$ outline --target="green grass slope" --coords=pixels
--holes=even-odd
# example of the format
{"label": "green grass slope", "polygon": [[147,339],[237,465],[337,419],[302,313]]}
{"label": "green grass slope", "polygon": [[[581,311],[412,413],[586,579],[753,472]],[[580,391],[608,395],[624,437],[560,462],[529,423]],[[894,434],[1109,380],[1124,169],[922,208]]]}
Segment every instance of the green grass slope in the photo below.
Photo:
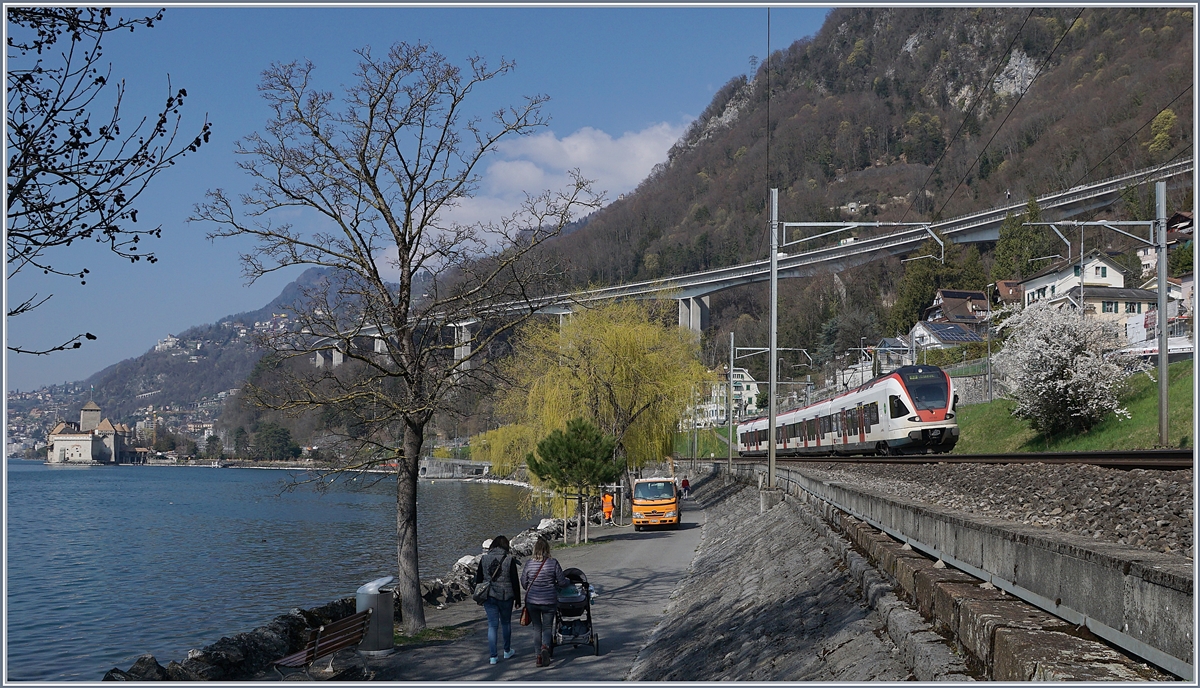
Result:
{"label": "green grass slope", "polygon": [[[1156,448],[1158,444],[1158,383],[1139,373],[1129,380],[1122,402],[1131,414],[1131,418],[1121,419],[1112,415],[1087,432],[1074,436],[1047,438],[1031,429],[1028,422],[1011,416],[1015,401],[1003,399],[989,403],[960,407],[958,417],[961,434],[954,453],[1009,453],[1055,451],[1083,451]],[[1182,361],[1169,366],[1168,374],[1169,444],[1173,447],[1195,447],[1193,420],[1193,361]]]}
{"label": "green grass slope", "polygon": [[[728,430],[724,427],[719,428],[703,428],[698,431],[699,450],[696,458],[707,458],[711,455],[715,458],[726,458],[728,454],[728,445],[718,437],[718,433],[725,434]],[[688,433],[676,433],[674,443],[674,452],[676,456],[683,458],[691,458],[692,434]]]}

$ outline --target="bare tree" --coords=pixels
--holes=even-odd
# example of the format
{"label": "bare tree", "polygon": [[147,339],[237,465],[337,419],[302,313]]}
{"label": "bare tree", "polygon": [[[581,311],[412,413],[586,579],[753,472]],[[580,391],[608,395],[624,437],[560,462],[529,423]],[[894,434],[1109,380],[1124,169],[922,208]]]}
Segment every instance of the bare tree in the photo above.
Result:
{"label": "bare tree", "polygon": [[[114,31],[150,27],[164,15],[162,10],[152,16],[130,19],[114,18],[110,8],[42,7],[8,7],[7,130],[7,276],[10,280],[27,267],[49,274],[78,278],[86,285],[87,267],[63,267],[56,258],[64,248],[89,238],[108,245],[112,252],[131,261],[156,262],[153,253],[137,252],[142,238],[161,236],[161,226],[139,230],[134,204],[152,178],[209,140],[210,126],[206,120],[195,138],[176,146],[185,89],[170,94],[151,127],[146,116],[122,134],[120,109],[125,91],[124,82],[114,83],[112,105],[98,100],[111,80],[111,70],[100,67],[102,38]],[[10,345],[9,351],[38,355],[80,347],[83,339],[96,339],[95,335],[83,332],[56,346],[40,350]],[[34,294],[7,310],[9,318],[30,312],[50,299]]]}
{"label": "bare tree", "polygon": [[[526,134],[545,124],[542,95],[494,112],[489,123],[466,114],[464,105],[476,87],[514,69],[510,61],[493,68],[476,55],[461,69],[424,44],[398,43],[380,57],[364,47],[355,77],[340,100],[314,86],[312,63],[275,64],[264,72],[260,90],[274,112],[263,133],[254,133],[239,144],[240,166],[256,181],[252,192],[240,197],[241,212],[222,190],[211,191],[192,219],[216,223],[212,237],[252,236],[257,247],[241,257],[248,280],[297,264],[331,267],[322,283],[305,291],[291,330],[270,338],[274,370],[246,392],[260,406],[295,413],[318,410],[340,430],[339,458],[327,473],[347,474],[394,464],[397,484],[397,556],[403,623],[409,633],[425,628],[418,567],[416,516],[417,469],[426,426],[464,387],[487,382],[496,371],[489,363],[512,328],[533,315],[533,299],[555,275],[535,250],[579,213],[602,202],[576,171],[567,190],[528,195],[518,212],[491,222],[466,225],[450,221],[446,213],[477,190],[480,162],[506,137]],[[306,232],[286,222],[300,208],[323,228]]]}

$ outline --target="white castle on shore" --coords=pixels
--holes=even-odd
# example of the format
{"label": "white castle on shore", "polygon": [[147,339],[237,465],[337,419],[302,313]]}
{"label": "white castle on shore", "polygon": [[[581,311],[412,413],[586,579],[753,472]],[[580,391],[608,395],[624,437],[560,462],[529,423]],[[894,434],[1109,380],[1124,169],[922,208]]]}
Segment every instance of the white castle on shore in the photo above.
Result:
{"label": "white castle on shore", "polygon": [[128,447],[130,429],[122,423],[114,424],[107,418],[101,419],[101,408],[93,401],[89,401],[81,409],[79,422],[59,421],[50,432],[47,441],[49,448],[46,464],[80,464],[85,465],[129,463],[133,453]]}

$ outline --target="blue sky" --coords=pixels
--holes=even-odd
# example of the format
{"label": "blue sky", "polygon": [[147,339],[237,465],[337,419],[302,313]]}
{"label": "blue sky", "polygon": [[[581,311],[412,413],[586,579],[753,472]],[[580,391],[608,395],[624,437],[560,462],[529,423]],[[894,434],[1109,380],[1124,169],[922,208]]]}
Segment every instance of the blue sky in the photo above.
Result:
{"label": "blue sky", "polygon": [[[763,7],[474,7],[346,7],[173,7],[155,28],[108,36],[105,58],[127,85],[124,117],[152,113],[172,88],[187,88],[183,136],[195,135],[206,113],[213,126],[212,142],[157,178],[139,203],[139,225],[163,225],[162,238],[149,244],[159,262],[133,265],[106,254],[98,244],[72,248],[54,264],[66,268],[72,262],[91,271],[86,287],[68,279],[22,274],[7,284],[9,303],[33,292],[55,296],[37,311],[11,320],[5,332],[10,344],[32,347],[53,345],[85,329],[100,336],[80,349],[43,357],[7,356],[6,389],[27,389],[84,378],[113,363],[145,352],[164,336],[239,312],[261,308],[300,272],[280,272],[247,286],[237,256],[250,246],[233,239],[206,240],[210,227],[186,222],[194,207],[212,187],[238,193],[248,186],[236,163],[233,142],[263,127],[268,113],[256,91],[261,71],[271,63],[308,59],[316,65],[321,86],[336,92],[350,80],[357,60],[354,50],[368,45],[380,52],[397,41],[424,41],[459,65],[474,52],[496,63],[501,57],[515,61],[517,70],[488,84],[475,102],[483,112],[540,92],[549,96],[550,127],[535,136],[509,142],[487,165],[479,197],[461,210],[463,220],[482,219],[512,207],[521,192],[555,187],[569,168],[578,167],[613,199],[633,189],[730,78],[749,71],[749,56],[767,56],[767,10]],[[777,50],[818,31],[828,10],[814,7],[772,8],[770,49]]]}

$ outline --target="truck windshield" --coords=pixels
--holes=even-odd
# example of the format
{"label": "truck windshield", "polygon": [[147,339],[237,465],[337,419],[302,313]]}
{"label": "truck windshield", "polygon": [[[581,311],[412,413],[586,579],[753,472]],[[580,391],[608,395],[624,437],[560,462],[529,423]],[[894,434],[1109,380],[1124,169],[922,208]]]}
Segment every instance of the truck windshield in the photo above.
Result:
{"label": "truck windshield", "polygon": [[658,481],[654,482],[635,483],[633,497],[635,499],[650,500],[669,499],[674,497],[674,487],[672,481]]}
{"label": "truck windshield", "polygon": [[901,373],[904,383],[912,398],[917,410],[943,409],[947,406],[948,398],[948,392],[945,374],[939,369],[934,368],[925,371]]}

